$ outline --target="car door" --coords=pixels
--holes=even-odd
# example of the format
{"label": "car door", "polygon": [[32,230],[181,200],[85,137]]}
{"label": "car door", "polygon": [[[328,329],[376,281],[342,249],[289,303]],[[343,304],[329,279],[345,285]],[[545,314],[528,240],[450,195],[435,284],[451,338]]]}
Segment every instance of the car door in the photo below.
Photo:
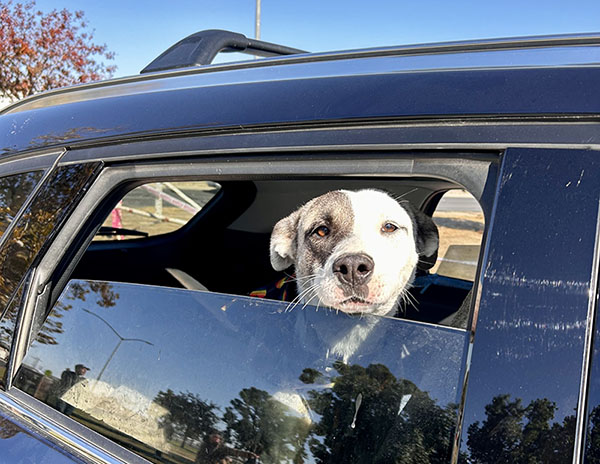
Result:
{"label": "car door", "polygon": [[[224,195],[238,193],[220,211],[216,202],[197,219],[204,222],[199,240],[208,259],[195,258],[196,267],[210,276],[232,267],[231,262],[213,263],[219,251],[213,236],[235,237],[229,244],[251,251],[252,236],[268,237],[269,231],[253,230],[253,218],[260,216],[267,222],[276,220],[266,208],[251,205],[269,204],[272,192],[282,188],[295,196],[304,189],[329,189],[333,186],[397,186],[425,208],[436,189],[462,185],[476,193],[489,216],[498,157],[487,154],[457,160],[455,155],[382,157],[365,156],[330,159],[312,154],[290,161],[275,154],[267,158],[249,155],[232,162],[232,157],[188,158],[185,163],[165,159],[105,161],[105,167],[87,191],[40,260],[31,277],[31,287],[20,314],[29,324],[20,343],[10,379],[9,396],[37,414],[51,418],[61,436],[86,438],[95,445],[86,451],[115,455],[124,461],[146,459],[156,462],[194,462],[218,432],[231,453],[253,453],[266,462],[282,462],[307,456],[317,459],[389,459],[389,453],[408,455],[417,453],[446,463],[454,446],[471,339],[464,329],[396,319],[354,318],[316,308],[290,311],[289,303],[260,300],[239,294],[164,288],[135,282],[123,282],[75,278],[91,249],[87,247],[99,226],[125,192],[143,182],[197,178],[221,183]],[[164,248],[187,242],[184,231],[113,246],[129,257]],[[348,360],[335,354],[335,332],[366,333],[372,334]],[[223,216],[249,194],[242,182],[254,183],[259,197],[239,211],[237,219]],[[96,173],[97,164],[78,164],[72,152],[68,166],[86,166],[86,173]],[[190,417],[180,413],[181,407],[197,411]],[[258,276],[257,260],[249,260]],[[220,233],[206,225],[225,227]],[[257,249],[256,256],[268,254]]]}

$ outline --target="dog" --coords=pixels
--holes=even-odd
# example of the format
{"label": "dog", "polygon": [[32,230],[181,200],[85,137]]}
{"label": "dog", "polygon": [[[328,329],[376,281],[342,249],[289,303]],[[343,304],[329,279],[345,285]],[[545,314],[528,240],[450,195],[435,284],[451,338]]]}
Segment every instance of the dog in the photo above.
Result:
{"label": "dog", "polygon": [[435,263],[439,241],[438,230],[431,218],[405,201],[395,199],[383,191],[369,189],[357,191],[339,190],[330,192],[313,199],[277,223],[272,231],[270,243],[270,261],[273,268],[280,272],[294,265],[298,291],[297,302],[331,308],[351,314],[370,314],[380,316],[392,316],[396,313],[399,300],[405,297],[418,267],[429,268]]}

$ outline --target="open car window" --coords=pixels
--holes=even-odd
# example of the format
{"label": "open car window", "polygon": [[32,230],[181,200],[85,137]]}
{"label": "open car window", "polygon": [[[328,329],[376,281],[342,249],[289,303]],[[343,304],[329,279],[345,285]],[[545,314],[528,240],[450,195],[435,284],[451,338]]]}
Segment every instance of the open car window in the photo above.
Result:
{"label": "open car window", "polygon": [[428,463],[450,455],[457,418],[456,406],[460,398],[466,360],[467,332],[460,330],[390,318],[352,316],[311,306],[291,308],[289,303],[214,293],[99,281],[71,280],[38,333],[16,377],[15,386],[154,462],[185,463],[206,462],[219,440],[222,455],[246,459],[259,455],[262,463],[323,462],[395,462],[403,456]]}
{"label": "open car window", "polygon": [[[144,204],[153,211],[157,200],[164,195],[174,195],[174,186],[185,187],[185,196],[203,197],[206,204],[219,190],[220,196],[180,233],[171,237],[165,236],[158,241],[140,240],[136,243],[95,241],[84,254],[72,277],[79,279],[117,281],[166,286],[241,295],[263,296],[276,299],[294,295],[295,285],[290,284],[291,292],[270,291],[292,272],[291,268],[283,272],[273,268],[269,253],[270,236],[275,224],[303,204],[328,191],[341,190],[381,189],[417,208],[454,184],[432,179],[399,178],[365,179],[290,180],[272,179],[234,184],[225,180],[219,185],[204,179],[182,182],[164,182],[161,193],[157,183],[147,183],[130,190],[106,219],[97,238],[133,238],[163,231],[173,223],[140,214],[124,213],[133,205],[136,212]],[[468,324],[471,300],[469,296],[476,273],[483,229],[483,215],[478,203],[471,194],[462,191],[458,200],[460,208],[454,211],[445,206],[447,197],[455,193],[451,191],[443,197],[434,215],[440,237],[437,264],[421,263],[411,286],[399,307],[398,316],[408,319],[464,327]],[[172,197],[170,208],[181,214],[190,204],[176,206]],[[117,213],[120,222],[110,226]],[[164,201],[162,214],[167,214]],[[464,202],[468,211],[461,211]],[[455,314],[462,314],[459,322]]]}
{"label": "open car window", "polygon": [[219,191],[221,187],[218,183],[210,181],[193,181],[191,182],[164,182],[150,183],[139,186],[127,193],[111,212],[96,235],[95,240],[119,240],[153,236],[175,231],[184,225],[202,209]]}
{"label": "open car window", "polygon": [[484,228],[484,214],[478,202],[465,190],[456,189],[445,193],[439,203],[432,217],[438,228],[440,235],[440,242],[437,262],[430,272],[443,276],[473,282],[476,276],[477,266],[481,247]]}

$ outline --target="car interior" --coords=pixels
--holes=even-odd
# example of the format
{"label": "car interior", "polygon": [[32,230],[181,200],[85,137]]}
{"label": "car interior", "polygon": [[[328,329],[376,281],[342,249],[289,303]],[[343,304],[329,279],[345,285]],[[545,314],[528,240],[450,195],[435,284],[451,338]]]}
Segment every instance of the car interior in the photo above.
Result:
{"label": "car interior", "polygon": [[[114,228],[106,220],[79,261],[71,276],[75,279],[100,280],[207,290],[213,292],[247,296],[253,291],[292,273],[292,268],[280,273],[272,269],[269,258],[269,243],[271,231],[275,223],[311,199],[332,190],[343,189],[355,190],[369,188],[384,190],[397,198],[409,201],[430,216],[445,192],[461,187],[447,180],[428,178],[319,177],[296,179],[241,180],[210,182],[210,199],[189,221],[176,230],[154,236],[144,237],[127,227]],[[430,269],[434,263],[425,263],[417,270],[417,278],[411,290],[410,303],[401,305],[397,316],[416,321],[463,326],[467,324],[465,318],[458,324],[451,322],[452,316],[470,306],[471,281],[447,277],[441,279],[431,278]],[[103,217],[109,217],[117,202],[143,183],[139,181],[124,188],[107,202],[102,211]],[[111,235],[121,240],[101,240]],[[165,221],[164,217],[157,216],[155,222]]]}

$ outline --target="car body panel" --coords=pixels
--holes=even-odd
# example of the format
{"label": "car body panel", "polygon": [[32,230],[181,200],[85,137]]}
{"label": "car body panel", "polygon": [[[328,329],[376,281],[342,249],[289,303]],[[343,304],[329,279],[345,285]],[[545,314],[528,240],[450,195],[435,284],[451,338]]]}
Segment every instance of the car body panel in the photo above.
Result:
{"label": "car body panel", "polygon": [[553,68],[509,70],[483,70],[393,73],[252,83],[186,87],[174,90],[163,90],[87,100],[14,113],[9,112],[0,116],[0,132],[7,134],[0,148],[1,153],[8,154],[18,151],[105,141],[121,138],[164,136],[198,131],[265,127],[347,122],[399,120],[448,117],[465,119],[477,116],[511,116],[594,115],[600,113],[600,101],[593,89],[600,76],[600,68]]}
{"label": "car body panel", "polygon": [[[525,406],[534,400],[548,400],[556,406],[552,420],[568,429],[565,456],[570,461],[571,447],[575,440],[575,428],[563,423],[576,414],[582,368],[584,360],[588,313],[596,297],[589,291],[595,287],[595,254],[599,199],[600,159],[594,151],[577,151],[510,149],[504,155],[487,255],[480,289],[481,293],[465,413],[465,433],[471,424],[484,421],[487,406],[495,396],[510,395],[511,401],[520,398]],[[463,432],[463,444],[467,437]]]}
{"label": "car body panel", "polygon": [[53,90],[32,96],[4,109],[1,113],[11,113],[86,100],[195,87],[208,87],[225,83],[235,84],[335,77],[354,76],[406,72],[414,72],[450,70],[503,69],[559,67],[594,66],[600,62],[600,38],[579,36],[564,40],[557,38],[558,44],[551,39],[492,41],[480,41],[469,43],[452,43],[402,47],[397,47],[299,55],[233,63],[193,67],[172,71],[146,74],[85,84]]}
{"label": "car body panel", "polygon": [[77,463],[84,462],[71,455],[67,454],[48,441],[40,438],[39,435],[34,435],[25,428],[21,427],[17,422],[0,413],[0,461],[13,464],[39,463],[58,464],[78,462]]}

